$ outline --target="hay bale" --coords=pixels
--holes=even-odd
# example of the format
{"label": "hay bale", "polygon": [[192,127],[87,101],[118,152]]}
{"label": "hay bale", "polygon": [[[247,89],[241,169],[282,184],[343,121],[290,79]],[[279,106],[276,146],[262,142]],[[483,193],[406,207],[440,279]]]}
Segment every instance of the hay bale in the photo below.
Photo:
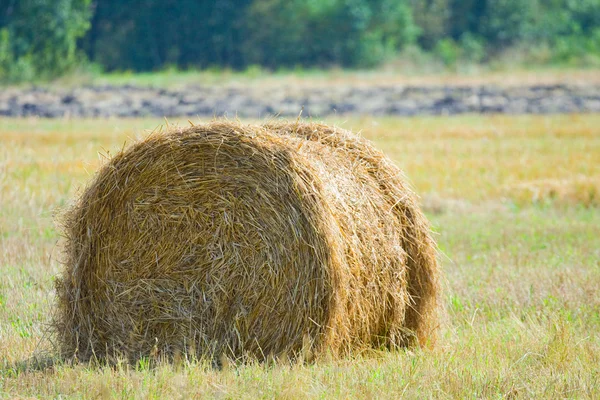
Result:
{"label": "hay bale", "polygon": [[435,246],[426,221],[398,168],[368,142],[342,129],[311,123],[274,123],[258,126],[220,121],[153,135],[123,151],[103,166],[65,218],[66,268],[57,284],[58,308],[55,324],[62,353],[84,359],[122,355],[132,358],[152,354],[171,355],[184,351],[203,356],[253,357],[261,359],[271,356],[330,352],[339,355],[369,347],[393,347],[427,343],[435,338],[439,285]]}

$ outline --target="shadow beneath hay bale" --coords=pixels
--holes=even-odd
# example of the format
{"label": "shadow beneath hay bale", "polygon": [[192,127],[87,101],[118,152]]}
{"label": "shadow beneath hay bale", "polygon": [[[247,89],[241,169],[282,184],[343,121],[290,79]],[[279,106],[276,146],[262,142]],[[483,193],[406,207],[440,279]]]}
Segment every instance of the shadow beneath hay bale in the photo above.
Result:
{"label": "shadow beneath hay bale", "polygon": [[18,376],[25,373],[38,372],[44,372],[52,369],[59,364],[65,364],[65,361],[60,359],[55,356],[47,355],[35,355],[29,358],[5,365],[2,367],[0,375],[7,376]]}
{"label": "shadow beneath hay bale", "polygon": [[82,360],[72,357],[68,357],[62,358],[57,355],[35,355],[26,359],[6,364],[0,367],[0,377],[15,378],[25,374],[50,372],[59,367],[65,367],[69,368],[79,366],[86,368],[99,369],[108,368],[116,371],[123,370],[146,371],[167,365],[177,369],[189,365],[199,365],[206,369],[220,370],[229,368],[240,364],[225,358],[225,363],[220,360],[216,359],[212,361],[186,359],[141,357],[137,360],[127,359],[124,357],[105,357],[101,359],[92,357],[87,360]]}

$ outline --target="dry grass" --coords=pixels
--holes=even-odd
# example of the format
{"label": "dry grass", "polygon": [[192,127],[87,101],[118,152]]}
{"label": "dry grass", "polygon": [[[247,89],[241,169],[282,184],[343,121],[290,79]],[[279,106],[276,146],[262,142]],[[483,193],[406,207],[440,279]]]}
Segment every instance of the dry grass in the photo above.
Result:
{"label": "dry grass", "polygon": [[600,115],[543,116],[506,116],[402,119],[387,118],[374,120],[366,119],[352,123],[361,126],[386,154],[390,154],[400,167],[407,171],[419,194],[426,199],[431,196],[477,203],[502,201],[521,206],[533,204],[560,203],[567,205],[600,205],[600,198],[593,194],[600,184],[600,137]]}
{"label": "dry grass", "polygon": [[261,359],[290,355],[345,354],[371,347],[395,347],[434,342],[439,285],[435,246],[428,225],[400,171],[369,143],[347,131],[313,123],[277,123],[261,126],[222,121],[155,133],[116,155],[103,166],[65,218],[66,272],[57,282],[59,313],[56,319],[56,331],[63,355],[83,360],[121,356],[134,361],[142,356],[171,357],[180,354],[218,359],[224,356],[239,359],[246,356]]}
{"label": "dry grass", "polygon": [[[0,368],[0,397],[90,397],[143,398],[186,397],[267,398],[346,397],[525,398],[600,398],[600,377],[597,366],[600,362],[600,306],[600,212],[595,202],[588,202],[584,193],[600,174],[600,115],[540,117],[478,117],[401,119],[354,119],[336,122],[354,130],[363,128],[364,134],[403,168],[422,197],[436,230],[448,283],[446,301],[450,317],[435,350],[382,352],[344,360],[332,360],[313,365],[250,365],[220,371],[190,359],[152,369],[145,360],[135,365],[122,364],[112,368],[89,365],[38,365],[27,373],[25,364],[38,345],[43,349],[53,296],[53,277],[59,273],[56,244],[58,236],[53,227],[53,210],[67,201],[101,164],[97,149],[119,150],[128,135],[143,136],[143,128],[158,126],[161,121],[86,121],[0,120]],[[563,188],[570,195],[549,194],[536,198],[510,188],[534,184]]]}

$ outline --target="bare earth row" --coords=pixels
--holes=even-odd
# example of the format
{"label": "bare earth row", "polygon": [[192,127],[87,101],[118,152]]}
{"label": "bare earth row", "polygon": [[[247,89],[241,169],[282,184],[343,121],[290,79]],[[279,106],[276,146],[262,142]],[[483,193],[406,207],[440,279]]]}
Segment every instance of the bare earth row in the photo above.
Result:
{"label": "bare earth row", "polygon": [[600,84],[578,84],[537,85],[504,87],[497,85],[410,86],[393,84],[372,86],[356,85],[341,85],[322,87],[296,85],[262,86],[189,86],[182,89],[169,90],[137,86],[87,86],[67,89],[34,87],[30,88],[11,88],[0,91],[0,116],[37,116],[49,118],[72,117],[217,116],[263,118],[275,115],[296,116],[302,111],[304,116],[321,117],[338,114],[381,115],[409,116],[414,115],[452,115],[470,113],[524,114],[600,113]]}

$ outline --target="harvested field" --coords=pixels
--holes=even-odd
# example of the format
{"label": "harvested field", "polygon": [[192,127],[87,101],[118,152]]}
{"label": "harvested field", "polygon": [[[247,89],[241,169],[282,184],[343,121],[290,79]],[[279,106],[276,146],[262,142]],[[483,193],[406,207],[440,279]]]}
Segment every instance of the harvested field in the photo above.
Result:
{"label": "harvested field", "polygon": [[600,179],[600,115],[565,115],[561,116],[472,116],[428,118],[351,118],[326,121],[361,133],[406,173],[433,228],[447,282],[442,301],[448,310],[448,322],[442,325],[436,347],[387,351],[372,350],[362,354],[305,364],[253,363],[216,369],[207,360],[190,358],[150,367],[151,357],[133,364],[123,361],[111,366],[83,363],[72,365],[57,358],[49,341],[49,324],[55,300],[55,277],[61,273],[59,235],[54,226],[56,209],[65,207],[106,161],[105,153],[117,154],[125,145],[147,137],[145,130],[165,123],[158,119],[75,120],[71,119],[0,119],[0,361],[0,398],[298,398],[599,398],[600,330],[600,202],[590,196]]}

